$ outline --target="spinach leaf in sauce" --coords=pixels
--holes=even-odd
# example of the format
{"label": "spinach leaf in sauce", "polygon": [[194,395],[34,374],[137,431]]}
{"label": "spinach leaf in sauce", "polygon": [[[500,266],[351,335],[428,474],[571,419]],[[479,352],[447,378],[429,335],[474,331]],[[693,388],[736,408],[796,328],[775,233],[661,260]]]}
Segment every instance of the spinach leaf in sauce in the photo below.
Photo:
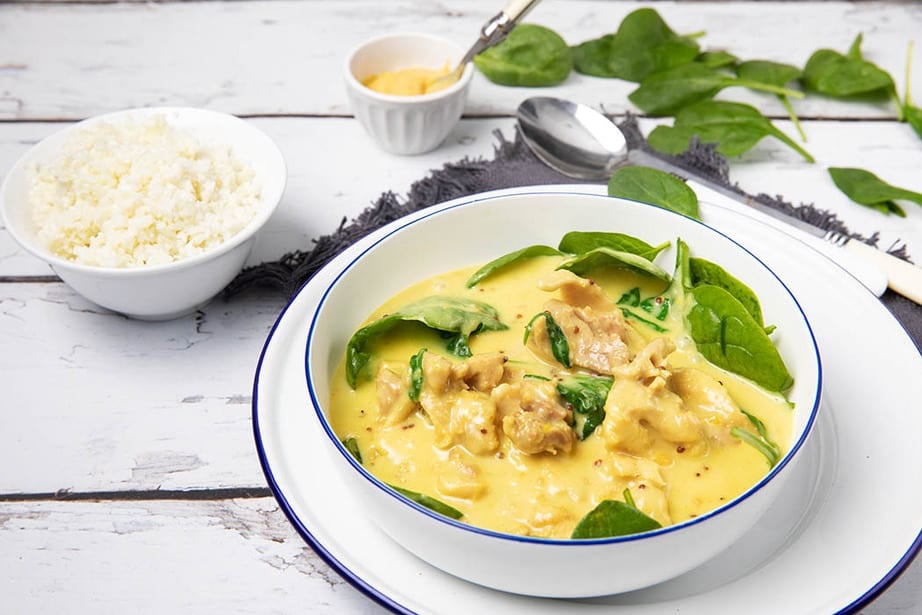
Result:
{"label": "spinach leaf in sauce", "polygon": [[736,426],[731,429],[731,434],[754,448],[766,457],[770,467],[773,468],[781,458],[781,449],[768,435],[767,429],[762,421],[757,417],[746,411],[741,409],[741,411],[749,420],[757,430],[758,435]]}
{"label": "spinach leaf in sauce", "polygon": [[599,377],[573,374],[562,377],[558,382],[556,387],[559,395],[573,408],[577,422],[577,432],[582,440],[586,438],[603,422],[605,416],[605,403],[613,382],[611,377]]}
{"label": "spinach leaf in sauce", "polygon": [[608,248],[600,247],[585,253],[568,258],[559,265],[558,269],[568,270],[578,275],[583,276],[591,270],[601,267],[612,267],[629,270],[640,274],[654,277],[664,281],[669,281],[670,277],[668,273],[653,262],[645,258],[632,253],[613,250]]}
{"label": "spinach leaf in sauce", "polygon": [[457,520],[463,517],[463,513],[457,509],[437,499],[430,496],[390,484],[388,484],[389,487],[412,501],[438,513]]}
{"label": "spinach leaf in sauce", "polygon": [[422,368],[423,358],[427,349],[423,348],[409,359],[410,377],[410,384],[408,390],[408,397],[415,402],[419,402],[424,377]]}
{"label": "spinach leaf in sauce", "polygon": [[572,231],[565,234],[559,243],[558,250],[564,253],[576,255],[584,254],[597,248],[607,248],[615,251],[632,253],[651,261],[661,252],[670,246],[670,242],[664,242],[657,246],[653,246],[640,239],[626,234],[610,232],[594,232]]}
{"label": "spinach leaf in sauce", "polygon": [[509,253],[491,261],[479,269],[467,280],[466,284],[467,288],[471,288],[484,279],[511,265],[516,264],[525,260],[541,256],[561,255],[561,252],[551,247],[542,245],[533,245],[528,247]]}
{"label": "spinach leaf in sauce", "polygon": [[552,354],[557,361],[566,367],[571,367],[569,355],[569,344],[563,331],[549,312],[543,311],[532,317],[525,327],[523,339],[523,344],[525,344],[530,336],[534,322],[540,318],[544,318],[551,348]]}
{"label": "spinach leaf in sauce", "polygon": [[793,385],[793,379],[778,351],[761,322],[755,320],[747,307],[729,291],[721,286],[708,283],[694,284],[691,261],[687,244],[681,240],[677,240],[676,266],[672,282],[662,296],[669,299],[672,305],[681,305],[689,334],[701,355],[712,364],[748,379],[771,391],[784,392]]}
{"label": "spinach leaf in sauce", "polygon": [[637,508],[629,490],[625,489],[624,493],[625,501],[609,500],[604,500],[584,517],[577,525],[570,536],[574,539],[586,539],[612,537],[640,533],[657,529],[663,527],[660,523]]}
{"label": "spinach leaf in sauce", "polygon": [[757,296],[749,287],[715,263],[699,258],[689,257],[689,272],[692,286],[709,285],[718,286],[727,291],[740,301],[750,314],[760,325],[764,326],[761,304]]}
{"label": "spinach leaf in sauce", "polygon": [[346,379],[351,388],[355,388],[357,379],[371,358],[371,353],[368,349],[370,342],[399,323],[413,321],[418,322],[435,331],[450,334],[448,349],[468,348],[467,341],[470,336],[480,332],[506,330],[507,326],[500,321],[498,311],[486,303],[458,297],[438,296],[429,296],[414,302],[363,327],[354,333],[349,341],[346,351]]}
{"label": "spinach leaf in sauce", "polygon": [[348,437],[341,441],[343,445],[346,449],[356,460],[359,464],[363,464],[363,459],[361,453],[358,443],[355,437]]}

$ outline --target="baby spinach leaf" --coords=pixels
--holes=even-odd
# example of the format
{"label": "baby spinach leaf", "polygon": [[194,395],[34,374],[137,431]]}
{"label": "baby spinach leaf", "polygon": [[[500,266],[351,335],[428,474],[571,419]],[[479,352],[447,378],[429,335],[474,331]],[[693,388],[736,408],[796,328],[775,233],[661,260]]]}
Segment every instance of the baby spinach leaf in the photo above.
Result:
{"label": "baby spinach leaf", "polygon": [[757,430],[758,435],[752,433],[737,426],[731,427],[731,435],[752,446],[758,451],[766,457],[770,467],[774,467],[781,458],[781,448],[769,437],[767,429],[762,421],[754,415],[741,409],[741,411],[749,420]]}
{"label": "baby spinach leaf", "polygon": [[566,337],[563,331],[549,312],[545,311],[537,314],[529,320],[525,328],[523,339],[523,344],[527,343],[529,337],[534,323],[538,319],[544,317],[546,328],[549,338],[552,354],[557,361],[566,367],[571,367],[569,355],[569,345]]}
{"label": "baby spinach leaf", "polygon": [[592,232],[572,231],[565,234],[559,243],[558,249],[562,252],[575,255],[584,254],[598,248],[608,248],[616,251],[632,253],[652,261],[663,250],[669,247],[670,243],[665,242],[655,247],[638,238],[625,234],[610,232]]}
{"label": "baby spinach leaf", "polygon": [[716,50],[714,51],[703,51],[695,60],[696,62],[712,68],[721,68],[734,66],[739,62],[739,58],[733,54],[725,50]]}
{"label": "baby spinach leaf", "polygon": [[[776,62],[761,60],[753,60],[740,63],[736,67],[737,77],[751,81],[770,84],[780,87],[785,87],[792,81],[799,79],[802,74],[802,70],[795,66]],[[806,137],[799,120],[791,104],[789,99],[786,95],[778,94],[778,98],[784,107],[799,133],[802,141],[806,141]]]}
{"label": "baby spinach leaf", "polygon": [[764,327],[761,305],[757,295],[745,284],[733,276],[720,266],[704,259],[691,257],[689,261],[690,274],[692,286],[709,285],[721,287],[735,297],[746,309],[752,317],[759,325]]}
{"label": "baby spinach leaf", "polygon": [[814,158],[787,135],[773,125],[770,120],[752,106],[740,103],[724,101],[705,101],[685,108],[677,113],[673,126],[658,126],[649,134],[648,141],[652,148],[665,153],[676,154],[683,152],[687,149],[692,136],[697,136],[703,143],[718,143],[718,150],[727,156],[737,156],[749,150],[764,137],[771,136],[778,139],[796,151],[809,162],[814,162]]}
{"label": "baby spinach leaf", "polygon": [[690,327],[690,332],[699,352],[710,362],[722,368],[749,379],[770,391],[783,392],[792,386],[793,380],[771,339],[767,335],[760,323],[756,322],[744,306],[726,290],[717,286],[703,285],[692,288],[689,292],[695,301],[685,317]]}
{"label": "baby spinach leaf", "polygon": [[524,260],[540,256],[557,255],[562,253],[552,247],[541,245],[533,245],[504,255],[486,264],[473,274],[466,282],[466,287],[471,288],[484,279],[506,267]]}
{"label": "baby spinach leaf", "polygon": [[698,102],[710,99],[722,89],[733,86],[739,86],[797,98],[803,97],[802,92],[759,82],[740,79],[699,63],[690,63],[650,74],[641,83],[639,87],[629,94],[628,99],[642,110],[652,115],[673,115],[681,109]]}
{"label": "baby spinach leaf", "polygon": [[414,355],[409,359],[410,375],[410,385],[408,391],[408,397],[415,402],[419,401],[424,378],[424,374],[422,368],[423,358],[427,348],[422,348]]}
{"label": "baby spinach leaf", "polygon": [[535,24],[526,24],[517,25],[502,42],[474,57],[474,62],[478,69],[491,81],[500,85],[533,87],[552,86],[563,82],[572,70],[573,62],[573,52],[561,36],[549,28]]}
{"label": "baby spinach leaf", "polygon": [[661,524],[638,509],[630,496],[630,491],[625,489],[625,502],[614,500],[604,500],[584,517],[577,525],[570,536],[574,539],[583,539],[613,537],[640,533],[661,528]]}
{"label": "baby spinach leaf", "polygon": [[616,304],[623,307],[635,307],[640,309],[649,314],[659,321],[664,321],[670,310],[671,302],[669,298],[661,295],[655,295],[641,300],[639,287],[635,287],[624,293]]}
{"label": "baby spinach leaf", "polygon": [[348,343],[346,351],[346,379],[351,388],[355,388],[358,376],[371,358],[371,353],[367,348],[371,341],[401,322],[416,321],[433,330],[462,336],[465,344],[470,336],[481,331],[504,330],[509,328],[500,321],[498,312],[491,306],[485,303],[459,297],[429,296],[414,302],[363,327],[354,333]]}
{"label": "baby spinach leaf", "polygon": [[360,464],[364,463],[362,457],[358,443],[355,437],[349,437],[341,441],[346,449],[356,460]]}
{"label": "baby spinach leaf", "polygon": [[616,33],[603,36],[580,44],[573,48],[574,67],[578,72],[598,77],[618,78],[639,83],[651,73],[693,61],[699,53],[699,46],[691,37],[681,36],[672,31],[655,10],[650,8],[641,8],[630,13],[622,21]]}
{"label": "baby spinach leaf", "polygon": [[605,415],[605,404],[614,379],[607,377],[597,377],[573,374],[564,377],[558,382],[557,387],[558,394],[572,407],[577,416],[578,425],[577,432],[582,440],[586,438],[603,422]]}
{"label": "baby spinach leaf", "polygon": [[654,168],[642,166],[628,166],[615,170],[608,183],[608,196],[619,197],[647,203],[700,220],[698,209],[698,199],[696,193],[681,179],[672,174]]}
{"label": "baby spinach leaf", "polygon": [[805,87],[823,95],[840,98],[848,98],[864,96],[886,96],[895,98],[895,86],[891,76],[874,64],[864,59],[861,52],[862,34],[858,34],[846,55],[831,49],[820,49],[813,53],[805,65],[802,80]]}
{"label": "baby spinach leaf", "polygon": [[670,278],[668,273],[650,260],[632,253],[614,250],[604,247],[600,247],[585,253],[574,256],[562,262],[557,268],[570,271],[577,275],[583,276],[592,270],[601,267],[615,267],[654,277],[668,282]]}
{"label": "baby spinach leaf", "polygon": [[830,167],[828,172],[837,187],[854,202],[876,209],[884,213],[894,213],[902,217],[906,215],[902,208],[894,201],[899,200],[907,200],[922,205],[922,193],[916,192],[888,184],[872,173],[866,170],[858,168],[852,168]]}
{"label": "baby spinach leaf", "polygon": [[437,499],[430,496],[396,486],[392,484],[387,484],[390,488],[411,500],[438,513],[457,520],[463,517],[463,513],[451,506]]}

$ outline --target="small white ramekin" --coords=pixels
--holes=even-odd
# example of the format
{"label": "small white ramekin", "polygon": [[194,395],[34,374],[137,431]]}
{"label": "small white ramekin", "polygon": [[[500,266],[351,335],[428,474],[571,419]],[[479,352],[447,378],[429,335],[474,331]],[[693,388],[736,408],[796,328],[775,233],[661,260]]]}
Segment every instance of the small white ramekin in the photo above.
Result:
{"label": "small white ramekin", "polygon": [[377,37],[362,44],[349,54],[345,68],[346,89],[351,107],[355,116],[379,147],[388,152],[403,155],[419,154],[433,150],[442,143],[460,119],[464,109],[474,68],[469,64],[464,70],[459,80],[448,88],[433,93],[416,96],[404,96],[381,94],[363,85],[362,81],[375,74],[410,68],[442,68],[447,64],[454,69],[466,50],[449,40],[423,33],[399,33]]}

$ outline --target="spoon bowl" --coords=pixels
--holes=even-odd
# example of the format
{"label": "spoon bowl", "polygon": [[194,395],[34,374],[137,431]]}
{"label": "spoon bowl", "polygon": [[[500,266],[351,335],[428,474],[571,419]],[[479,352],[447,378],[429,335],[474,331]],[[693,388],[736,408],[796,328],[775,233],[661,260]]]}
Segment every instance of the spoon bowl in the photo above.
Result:
{"label": "spoon bowl", "polygon": [[585,105],[552,97],[532,97],[522,102],[517,109],[517,119],[521,134],[535,155],[549,166],[569,177],[590,181],[607,180],[616,169],[628,162],[628,149],[626,140],[620,129],[604,115]]}

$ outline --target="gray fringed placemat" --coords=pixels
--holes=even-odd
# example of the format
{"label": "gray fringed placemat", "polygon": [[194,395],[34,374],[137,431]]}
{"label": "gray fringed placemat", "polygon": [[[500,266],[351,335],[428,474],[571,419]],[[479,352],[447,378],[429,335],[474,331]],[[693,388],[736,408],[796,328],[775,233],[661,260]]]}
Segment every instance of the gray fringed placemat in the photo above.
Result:
{"label": "gray fringed placemat", "polygon": [[[498,189],[540,185],[584,183],[556,172],[538,160],[517,133],[511,142],[497,130],[497,143],[493,159],[466,159],[446,165],[414,183],[403,198],[392,192],[386,192],[352,221],[343,218],[337,230],[316,239],[311,247],[285,254],[276,261],[266,262],[243,270],[225,289],[223,296],[227,301],[244,292],[278,293],[289,299],[323,266],[347,247],[371,232],[406,215],[432,205],[472,194]],[[711,145],[693,141],[686,152],[677,156],[661,156],[681,167],[695,171],[726,187],[767,205],[780,209],[822,229],[833,230],[873,245],[877,245],[878,235],[867,237],[851,232],[835,214],[806,204],[796,206],[779,196],[747,194],[729,179],[729,162]],[[907,330],[918,348],[922,348],[922,307],[889,290],[880,298]],[[629,114],[618,121],[630,147],[650,151],[634,117]],[[904,246],[895,246],[887,251],[907,259]]]}

